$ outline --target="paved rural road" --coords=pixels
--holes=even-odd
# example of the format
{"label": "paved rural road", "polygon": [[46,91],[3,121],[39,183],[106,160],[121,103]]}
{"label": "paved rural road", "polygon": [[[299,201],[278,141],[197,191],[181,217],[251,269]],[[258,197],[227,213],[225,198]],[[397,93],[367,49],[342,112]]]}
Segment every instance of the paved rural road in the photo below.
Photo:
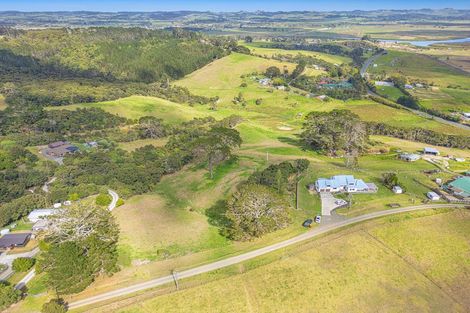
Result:
{"label": "paved rural road", "polygon": [[108,210],[111,211],[115,208],[118,200],[119,200],[119,196],[118,195],[115,191],[108,189],[108,193],[112,198],[112,200],[108,207]]}
{"label": "paved rural road", "polygon": [[[470,126],[463,124],[451,121],[429,114],[425,112],[404,107],[403,108],[413,113],[422,117],[435,120],[441,123],[447,124],[456,127],[467,130],[470,130]],[[360,70],[360,75],[364,78],[370,65],[378,58],[383,55],[387,53],[385,50],[382,52],[374,55],[365,61],[363,65]],[[383,97],[379,95],[370,90],[368,90],[368,94],[373,95],[379,97]]]}
{"label": "paved rural road", "polygon": [[15,285],[15,289],[16,289],[20,290],[24,288],[29,281],[33,278],[34,278],[35,274],[35,269],[33,268],[32,270]]}
{"label": "paved rural road", "polygon": [[378,58],[383,55],[387,53],[385,50],[381,52],[372,56],[368,59],[365,61],[360,70],[360,74],[363,78],[364,77],[366,73],[369,66]]}
{"label": "paved rural road", "polygon": [[[465,207],[464,205],[448,204],[432,204],[430,205],[421,205],[375,212],[356,217],[351,218],[347,220],[327,225],[324,225],[302,234],[287,240],[262,248],[201,266],[196,267],[188,270],[182,271],[177,273],[178,279],[187,278],[219,269],[239,263],[289,246],[345,226],[377,218],[394,214],[414,211],[426,209],[441,208],[446,208]],[[68,305],[69,309],[73,309],[112,299],[118,297],[124,296],[147,289],[152,288],[173,282],[173,276],[169,275],[141,283],[137,284],[73,302]]]}
{"label": "paved rural road", "polygon": [[42,186],[42,190],[46,193],[50,192],[49,191],[49,185],[56,181],[57,178],[56,177],[52,177],[50,180],[43,184],[45,185]]}

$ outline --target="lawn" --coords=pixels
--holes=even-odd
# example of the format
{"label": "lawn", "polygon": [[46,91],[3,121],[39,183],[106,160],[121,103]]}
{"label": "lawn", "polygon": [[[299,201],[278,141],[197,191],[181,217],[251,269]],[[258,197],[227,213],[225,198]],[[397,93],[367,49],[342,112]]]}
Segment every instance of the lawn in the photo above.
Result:
{"label": "lawn", "polygon": [[376,92],[380,95],[386,98],[390,99],[394,101],[397,101],[398,98],[405,95],[396,87],[384,86],[376,86]]}
{"label": "lawn", "polygon": [[108,306],[94,312],[114,311],[124,313],[143,312],[291,312],[295,307],[295,312],[400,312],[408,311],[419,312],[465,312],[470,310],[470,302],[467,291],[470,286],[470,249],[469,243],[470,214],[468,210],[434,210],[388,217],[349,228],[300,245],[259,258],[205,277],[210,282],[195,286],[190,282],[180,281],[181,291],[163,295],[133,304],[124,308],[117,303],[112,311]]}

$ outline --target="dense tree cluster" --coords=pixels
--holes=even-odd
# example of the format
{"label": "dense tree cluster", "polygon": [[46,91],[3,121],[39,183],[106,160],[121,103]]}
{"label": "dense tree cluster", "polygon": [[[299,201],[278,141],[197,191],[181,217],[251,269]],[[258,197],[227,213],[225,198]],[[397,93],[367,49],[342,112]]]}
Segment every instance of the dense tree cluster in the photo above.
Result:
{"label": "dense tree cluster", "polygon": [[310,161],[303,159],[299,159],[292,162],[285,161],[278,164],[274,164],[261,171],[258,171],[252,174],[248,180],[249,183],[256,184],[264,185],[275,189],[278,193],[283,194],[287,193],[295,188],[291,179],[294,174],[299,174],[305,171],[308,167]]}
{"label": "dense tree cluster", "polygon": [[405,96],[401,96],[397,99],[397,103],[409,108],[418,110],[419,108],[420,110],[420,106],[417,98],[415,97],[404,95]]}
{"label": "dense tree cluster", "polygon": [[345,41],[347,42],[335,43],[288,43],[272,43],[265,46],[271,48],[275,48],[289,50],[301,50],[321,52],[329,54],[351,57],[356,65],[361,65],[364,60],[364,53],[366,49],[371,49],[376,50],[377,48],[371,44],[365,41],[351,42]]}
{"label": "dense tree cluster", "polygon": [[6,102],[11,106],[59,106],[78,103],[88,103],[112,100],[133,95],[153,96],[180,103],[197,104],[208,104],[214,100],[204,97],[191,94],[186,88],[169,85],[168,81],[151,83],[131,82],[113,81],[111,82],[98,79],[76,79],[66,80],[52,79],[38,80],[35,78],[25,82],[21,82],[16,84],[7,83],[3,84],[2,90],[6,97]]}
{"label": "dense tree cluster", "polygon": [[14,260],[12,264],[12,269],[16,272],[25,272],[32,268],[35,262],[35,260],[34,258],[26,257],[19,257]]}
{"label": "dense tree cluster", "polygon": [[395,186],[399,185],[398,177],[396,173],[392,172],[382,173],[382,181],[384,185],[390,189],[391,189]]}
{"label": "dense tree cluster", "polygon": [[74,111],[68,110],[45,110],[40,107],[30,107],[22,109],[16,109],[10,108],[0,114],[0,120],[5,123],[0,124],[0,133],[4,134],[32,132],[41,133],[53,133],[62,135],[67,134],[115,127],[124,125],[127,121],[127,119],[111,114],[97,108],[92,108],[78,109]]}
{"label": "dense tree cluster", "polygon": [[35,194],[27,194],[19,198],[13,200],[9,202],[0,204],[0,225],[3,226],[7,225],[29,214],[32,210],[46,207],[46,204],[49,204],[45,196],[39,193]]}
{"label": "dense tree cluster", "polygon": [[231,238],[235,240],[248,240],[285,227],[289,225],[291,205],[289,199],[293,191],[299,175],[305,171],[309,165],[309,161],[304,159],[300,159],[292,162],[287,161],[271,165],[264,170],[255,172],[247,181],[241,184],[236,192],[231,195],[226,203],[224,232]]}
{"label": "dense tree cluster", "polygon": [[41,309],[41,313],[63,313],[67,312],[67,308],[66,305],[62,299],[54,299],[56,298],[52,299],[48,302],[44,303]]}
{"label": "dense tree cluster", "polygon": [[367,127],[370,134],[390,136],[402,139],[427,143],[433,145],[464,149],[470,149],[470,137],[466,136],[445,134],[417,127],[410,128],[406,128],[387,125],[388,124],[369,122],[371,123],[367,123]]}
{"label": "dense tree cluster", "polygon": [[[360,99],[367,93],[367,85],[364,79],[357,73],[353,75],[342,73],[339,75],[347,75],[339,79],[334,79],[326,78],[331,81],[331,84],[338,84],[334,87],[325,87],[319,84],[319,82],[325,79],[325,77],[312,77],[304,75],[299,76],[296,80],[292,81],[290,85],[314,94],[323,94],[333,98],[341,100],[356,99]],[[341,85],[345,81],[351,84],[348,88]]]}
{"label": "dense tree cluster", "polygon": [[14,288],[14,287],[3,282],[0,282],[0,310],[3,310],[7,308],[21,299],[21,291]]}
{"label": "dense tree cluster", "polygon": [[29,188],[41,185],[42,184],[47,181],[48,173],[40,170],[30,168],[26,170],[12,169],[8,169],[0,172],[0,202],[7,202],[25,195]]}
{"label": "dense tree cluster", "polygon": [[59,295],[65,295],[80,292],[93,282],[95,278],[103,274],[110,275],[117,270],[117,245],[119,230],[114,218],[106,208],[101,208],[81,202],[62,210],[49,218],[50,224],[44,239],[47,247],[39,257],[37,269],[45,273],[48,286]]}
{"label": "dense tree cluster", "polygon": [[306,116],[306,120],[303,126],[303,130],[301,137],[306,145],[314,149],[322,151],[331,156],[336,156],[344,154],[349,155],[356,155],[364,151],[368,140],[368,134],[366,126],[357,115],[347,110],[334,110],[330,112],[311,112]]}
{"label": "dense tree cluster", "polygon": [[169,86],[169,80],[179,78],[235,50],[247,54],[246,48],[237,46],[235,41],[223,38],[207,38],[198,34],[178,29],[168,31],[137,28],[90,28],[77,30],[73,29],[54,29],[30,30],[18,33],[7,33],[0,42],[0,93],[4,94],[9,105],[17,106],[32,105],[55,106],[76,103],[105,101],[136,94],[155,96],[183,103],[209,103],[210,99],[190,94],[186,88]]}
{"label": "dense tree cluster", "polygon": [[4,147],[0,147],[0,171],[17,168],[18,166],[23,165],[27,167],[32,166],[38,161],[38,157],[25,148],[15,144],[13,145],[5,145]]}
{"label": "dense tree cluster", "polygon": [[196,33],[175,29],[171,31],[139,28],[90,28],[88,29],[55,29],[33,30],[26,31],[18,36],[7,36],[0,43],[0,48],[9,53],[8,57],[3,57],[5,61],[4,67],[16,67],[34,74],[44,75],[49,73],[87,77],[110,77],[116,79],[149,82],[155,81],[163,77],[179,78],[212,61],[226,54],[230,43],[226,40],[206,38]]}
{"label": "dense tree cluster", "polygon": [[[221,125],[235,125],[234,117],[230,117],[221,121],[217,121],[213,118],[195,119],[165,131],[172,131],[167,143],[164,147],[144,146],[130,153],[116,148],[95,149],[70,156],[64,161],[64,165],[57,170],[56,174],[59,178],[64,192],[73,192],[74,187],[84,186],[109,186],[117,190],[123,196],[148,192],[157,184],[163,175],[173,173],[179,170],[184,166],[192,162],[201,163],[206,163],[211,174],[215,165],[230,157],[234,148],[238,147],[242,143],[239,134],[235,129],[225,127]],[[140,119],[145,125],[145,137],[150,133],[156,136],[160,134],[162,124],[154,118]],[[141,132],[143,127],[138,126]]]}
{"label": "dense tree cluster", "polygon": [[274,230],[281,229],[287,226],[289,222],[289,204],[285,198],[272,189],[262,185],[246,184],[231,196],[227,203],[227,217],[230,221],[229,234],[232,239],[239,240],[247,240],[255,237],[259,237]]}

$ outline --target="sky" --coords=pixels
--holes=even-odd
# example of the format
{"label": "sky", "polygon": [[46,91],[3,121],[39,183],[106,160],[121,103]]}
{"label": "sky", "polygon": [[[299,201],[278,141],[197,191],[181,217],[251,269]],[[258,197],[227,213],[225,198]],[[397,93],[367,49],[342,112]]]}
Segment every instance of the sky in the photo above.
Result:
{"label": "sky", "polygon": [[398,9],[443,8],[470,9],[470,0],[382,0],[378,1],[354,0],[233,0],[229,1],[223,0],[169,0],[165,1],[159,0],[61,0],[0,0],[0,11],[14,10],[23,11],[75,11],[79,10],[90,11],[104,11],[108,12],[127,11],[167,11],[184,10],[207,11],[254,11],[258,10],[269,11],[288,11],[305,10],[318,11],[353,10]]}

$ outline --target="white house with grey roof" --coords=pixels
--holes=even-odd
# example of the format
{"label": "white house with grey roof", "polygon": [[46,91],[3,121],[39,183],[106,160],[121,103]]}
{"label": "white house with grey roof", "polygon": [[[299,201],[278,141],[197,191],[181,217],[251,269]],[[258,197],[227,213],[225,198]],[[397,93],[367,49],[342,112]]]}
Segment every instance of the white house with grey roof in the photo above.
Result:
{"label": "white house with grey roof", "polygon": [[418,160],[422,157],[421,156],[417,154],[403,153],[399,155],[400,159],[409,162],[413,162]]}
{"label": "white house with grey roof", "polygon": [[35,209],[37,210],[33,210],[28,216],[28,219],[29,221],[34,223],[38,222],[38,221],[46,218],[51,215],[55,214],[59,211],[56,209]]}
{"label": "white house with grey roof", "polygon": [[324,178],[319,178],[315,183],[314,187],[317,192],[347,192],[351,193],[360,192],[376,192],[378,189],[376,185],[372,183],[365,183],[363,180],[354,178],[354,175],[337,175],[328,179]]}

